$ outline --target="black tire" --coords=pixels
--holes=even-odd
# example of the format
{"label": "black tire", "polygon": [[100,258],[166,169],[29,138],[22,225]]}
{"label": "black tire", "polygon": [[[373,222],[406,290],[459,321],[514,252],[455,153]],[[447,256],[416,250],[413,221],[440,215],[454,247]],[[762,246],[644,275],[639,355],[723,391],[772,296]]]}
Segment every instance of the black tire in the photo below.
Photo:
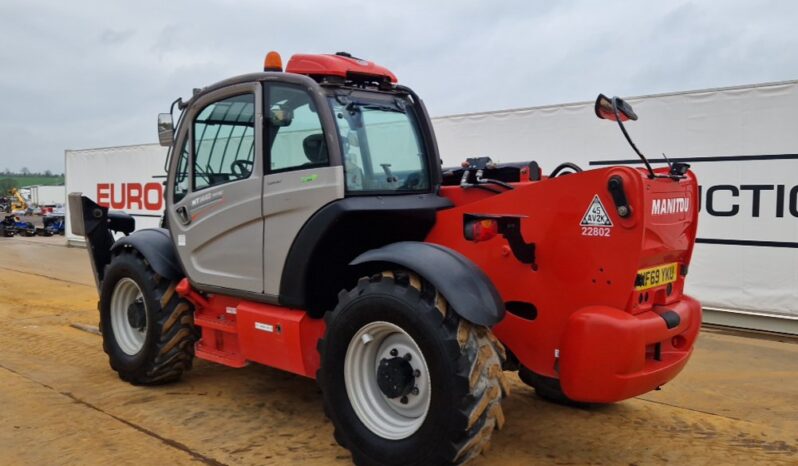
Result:
{"label": "black tire", "polygon": [[534,388],[536,395],[546,401],[566,406],[583,408],[591,406],[589,403],[581,402],[570,399],[563,391],[558,379],[543,376],[536,373],[523,366],[519,367],[519,378],[526,384]]}
{"label": "black tire", "polygon": [[[351,451],[354,463],[360,465],[424,465],[459,464],[470,460],[489,448],[490,437],[495,429],[501,429],[504,423],[501,401],[508,392],[508,386],[501,368],[506,351],[488,328],[474,325],[463,319],[450,309],[446,300],[430,284],[411,273],[399,271],[362,278],[351,291],[341,291],[336,309],[325,316],[327,331],[319,346],[322,366],[316,377],[323,393],[325,412],[334,425],[336,442]],[[414,433],[402,439],[391,440],[375,434],[357,416],[347,393],[344,371],[345,359],[350,342],[360,329],[373,322],[387,322],[399,327],[411,337],[420,349],[429,370],[431,390],[429,408],[423,422]]]}
{"label": "black tire", "polygon": [[[111,367],[117,372],[120,378],[135,385],[155,385],[176,381],[192,366],[196,333],[193,318],[193,306],[175,292],[176,282],[171,282],[157,275],[136,250],[127,249],[113,257],[106,269],[100,295],[100,326],[103,337],[103,349],[108,354]],[[118,282],[124,278],[130,278],[135,282],[141,292],[146,315],[146,329],[143,345],[137,353],[131,355],[122,350],[113,329],[111,318],[111,307],[112,295]]]}

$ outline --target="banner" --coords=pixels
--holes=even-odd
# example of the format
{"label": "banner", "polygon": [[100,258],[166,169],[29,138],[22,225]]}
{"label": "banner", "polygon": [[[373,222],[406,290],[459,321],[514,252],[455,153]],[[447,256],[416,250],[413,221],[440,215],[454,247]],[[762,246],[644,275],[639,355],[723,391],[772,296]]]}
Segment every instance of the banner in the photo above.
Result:
{"label": "banner", "polygon": [[[80,192],[96,202],[113,210],[122,210],[135,217],[136,229],[158,227],[164,208],[163,183],[166,178],[164,167],[167,149],[156,144],[81,150],[66,150],[65,155],[65,181],[67,193]],[[66,213],[66,238],[69,243],[83,243],[83,238],[71,234],[71,219],[68,207]]]}
{"label": "banner", "polygon": [[[657,167],[665,163],[663,152],[670,160],[690,163],[701,185],[698,237],[686,289],[707,307],[750,311],[798,318],[798,81],[630,98],[624,98],[635,108],[640,120],[627,122],[626,127],[638,147]],[[581,103],[433,118],[444,166],[456,166],[468,157],[489,156],[498,162],[537,161],[547,175],[561,162],[571,161],[587,169],[619,164],[643,166],[627,144],[616,123],[596,118],[591,101]]]}

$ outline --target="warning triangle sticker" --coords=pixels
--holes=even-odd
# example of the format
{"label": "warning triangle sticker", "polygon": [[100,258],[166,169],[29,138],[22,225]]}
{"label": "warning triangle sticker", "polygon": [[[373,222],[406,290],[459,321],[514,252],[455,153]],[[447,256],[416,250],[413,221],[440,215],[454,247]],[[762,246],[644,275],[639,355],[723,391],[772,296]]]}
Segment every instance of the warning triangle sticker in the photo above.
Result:
{"label": "warning triangle sticker", "polygon": [[602,226],[611,227],[613,224],[605,208],[597,195],[595,195],[584,216],[580,224],[582,226]]}

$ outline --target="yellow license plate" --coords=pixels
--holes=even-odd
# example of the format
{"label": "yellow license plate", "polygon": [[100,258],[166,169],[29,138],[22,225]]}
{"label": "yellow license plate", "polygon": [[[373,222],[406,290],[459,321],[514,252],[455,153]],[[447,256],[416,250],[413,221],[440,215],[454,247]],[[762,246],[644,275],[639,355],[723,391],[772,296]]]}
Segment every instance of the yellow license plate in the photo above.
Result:
{"label": "yellow license plate", "polygon": [[638,271],[635,283],[635,290],[644,290],[674,282],[677,280],[677,262],[665,265],[643,269]]}

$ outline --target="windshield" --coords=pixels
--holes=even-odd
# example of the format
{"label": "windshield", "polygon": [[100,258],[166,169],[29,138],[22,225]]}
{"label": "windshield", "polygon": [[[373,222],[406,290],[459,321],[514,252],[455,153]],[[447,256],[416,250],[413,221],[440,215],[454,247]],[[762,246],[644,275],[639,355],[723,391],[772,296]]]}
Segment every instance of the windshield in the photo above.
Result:
{"label": "windshield", "polygon": [[364,191],[392,192],[429,191],[429,178],[424,147],[413,112],[405,106],[403,101],[388,102],[384,101],[350,100],[344,97],[339,96],[330,98],[342,144],[347,191],[353,192]]}

